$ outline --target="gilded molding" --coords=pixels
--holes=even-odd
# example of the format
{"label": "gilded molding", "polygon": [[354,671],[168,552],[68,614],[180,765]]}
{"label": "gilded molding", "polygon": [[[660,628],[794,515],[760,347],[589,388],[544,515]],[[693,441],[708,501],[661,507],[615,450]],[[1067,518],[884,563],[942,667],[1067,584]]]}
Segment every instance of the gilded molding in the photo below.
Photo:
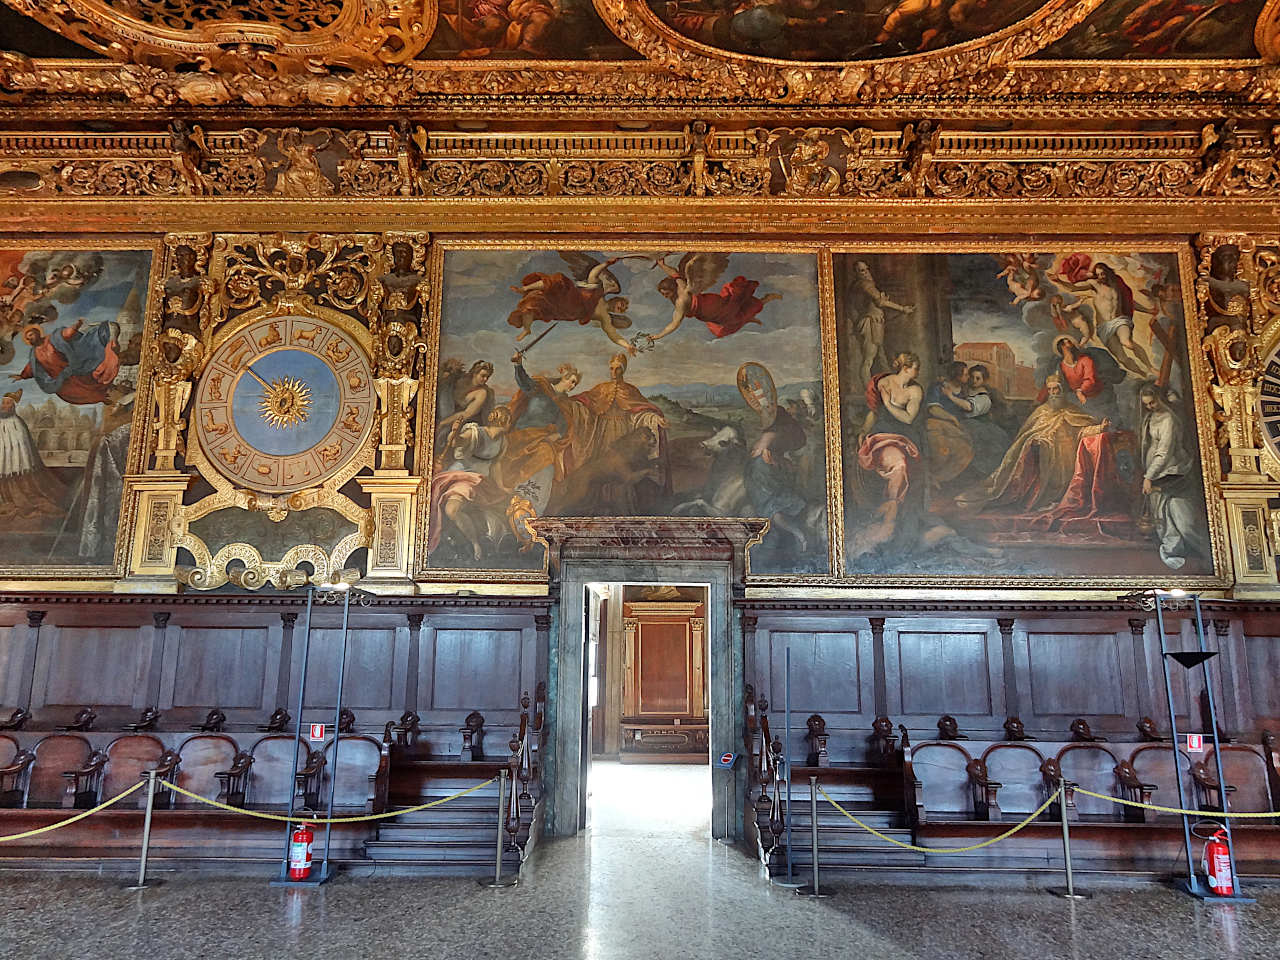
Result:
{"label": "gilded molding", "polygon": [[993,133],[960,128],[927,118],[906,123],[899,131],[817,126],[721,130],[697,119],[678,129],[639,133],[486,134],[386,128],[364,130],[265,128],[213,132],[175,124],[166,132],[113,135],[85,133],[0,133],[0,196],[58,199],[196,197],[319,199],[330,197],[456,199],[570,197],[758,197],[969,200],[1262,198],[1280,195],[1280,125],[1242,130],[1234,120],[1158,132]]}

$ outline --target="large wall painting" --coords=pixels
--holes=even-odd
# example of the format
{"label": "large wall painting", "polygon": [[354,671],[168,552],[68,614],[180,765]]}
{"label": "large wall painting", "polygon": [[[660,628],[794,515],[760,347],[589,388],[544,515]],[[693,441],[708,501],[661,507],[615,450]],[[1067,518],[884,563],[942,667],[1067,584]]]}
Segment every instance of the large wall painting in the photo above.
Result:
{"label": "large wall painting", "polygon": [[1255,24],[1266,0],[1108,0],[1065,36],[1036,55],[1042,59],[1255,59],[1258,55],[1253,39]]}
{"label": "large wall painting", "polygon": [[110,575],[116,559],[117,534],[139,375],[142,336],[153,251],[148,250],[46,249],[0,249],[0,513],[0,540],[5,572],[33,574],[92,569]]}
{"label": "large wall painting", "polygon": [[710,46],[739,53],[784,60],[811,61],[872,60],[923,53],[984,36],[1009,27],[1045,6],[1046,0],[1005,0],[999,3],[964,0],[896,0],[883,4],[864,3],[859,0],[766,0],[756,3],[720,3],[713,0],[648,0],[654,13],[683,36]]}
{"label": "large wall painting", "polygon": [[771,529],[750,556],[756,576],[829,573],[823,375],[816,256],[802,253],[644,250],[449,249],[444,255],[427,559],[430,568],[473,570],[542,570],[546,560],[526,521],[537,516],[767,517]]}
{"label": "large wall painting", "polygon": [[845,571],[855,576],[966,577],[992,582],[1021,578],[1110,580],[1215,574],[1214,547],[1204,494],[1201,446],[1195,420],[1196,392],[1188,366],[1184,330],[1184,297],[1176,254],[1085,250],[978,254],[848,253],[837,255],[834,266],[844,455]]}

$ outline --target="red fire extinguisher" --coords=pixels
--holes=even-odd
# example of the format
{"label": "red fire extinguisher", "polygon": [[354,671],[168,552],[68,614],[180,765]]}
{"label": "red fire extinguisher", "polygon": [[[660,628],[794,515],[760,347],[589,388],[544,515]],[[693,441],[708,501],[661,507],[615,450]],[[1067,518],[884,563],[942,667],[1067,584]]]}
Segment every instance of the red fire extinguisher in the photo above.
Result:
{"label": "red fire extinguisher", "polygon": [[310,824],[303,822],[293,831],[290,842],[288,863],[290,880],[304,880],[308,878],[311,871],[312,855],[312,847],[314,836]]}
{"label": "red fire extinguisher", "polygon": [[1202,864],[1207,875],[1208,884],[1214,893],[1221,896],[1231,896],[1234,892],[1234,885],[1228,846],[1225,841],[1226,837],[1225,831],[1220,829],[1207,842],[1204,849]]}

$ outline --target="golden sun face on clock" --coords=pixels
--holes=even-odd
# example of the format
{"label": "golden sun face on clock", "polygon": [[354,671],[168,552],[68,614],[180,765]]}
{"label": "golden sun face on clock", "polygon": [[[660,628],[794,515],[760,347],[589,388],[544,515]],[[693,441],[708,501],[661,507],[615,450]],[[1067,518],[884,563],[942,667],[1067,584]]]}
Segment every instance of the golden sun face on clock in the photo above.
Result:
{"label": "golden sun face on clock", "polygon": [[263,320],[239,330],[215,349],[198,387],[193,429],[206,459],[217,472],[237,486],[269,494],[285,493],[318,485],[342,470],[361,449],[374,423],[376,399],[368,356],[354,337],[332,324],[308,317],[288,316]]}

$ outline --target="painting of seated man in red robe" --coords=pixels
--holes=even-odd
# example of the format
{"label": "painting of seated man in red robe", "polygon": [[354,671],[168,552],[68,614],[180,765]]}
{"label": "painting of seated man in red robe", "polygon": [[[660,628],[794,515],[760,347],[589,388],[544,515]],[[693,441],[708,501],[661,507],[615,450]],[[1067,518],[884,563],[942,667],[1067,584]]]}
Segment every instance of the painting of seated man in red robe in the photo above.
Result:
{"label": "painting of seated man in red robe", "polygon": [[112,398],[111,387],[120,369],[119,343],[119,324],[104,321],[83,329],[83,320],[78,320],[70,326],[62,328],[49,337],[37,325],[31,325],[23,330],[22,339],[30,348],[30,359],[21,372],[11,375],[12,380],[33,379],[44,393],[55,394],[68,403],[77,405],[104,403]]}

